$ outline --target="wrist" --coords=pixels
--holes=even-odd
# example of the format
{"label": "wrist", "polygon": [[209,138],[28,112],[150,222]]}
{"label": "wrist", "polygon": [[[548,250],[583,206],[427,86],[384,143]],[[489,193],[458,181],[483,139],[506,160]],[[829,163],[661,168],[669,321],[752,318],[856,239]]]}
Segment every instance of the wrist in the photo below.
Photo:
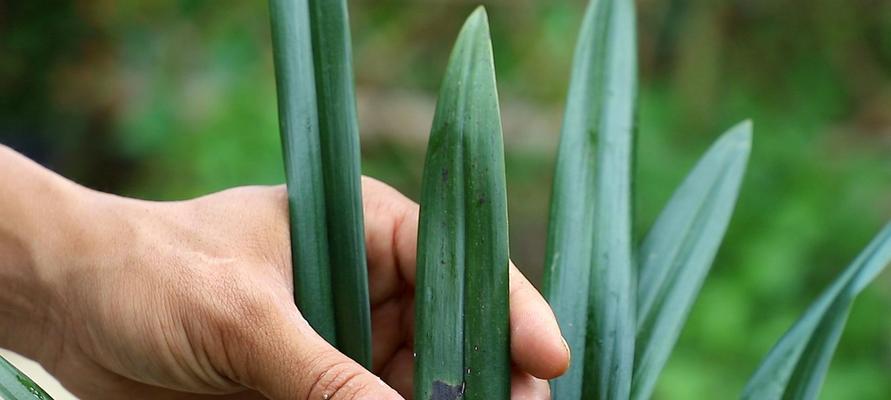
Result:
{"label": "wrist", "polygon": [[39,359],[48,352],[53,352],[62,326],[61,312],[64,302],[60,301],[58,282],[62,269],[71,264],[62,262],[66,248],[75,247],[88,236],[75,230],[94,194],[89,190],[76,185],[0,145],[0,187],[0,327],[0,347],[7,348],[29,357]]}

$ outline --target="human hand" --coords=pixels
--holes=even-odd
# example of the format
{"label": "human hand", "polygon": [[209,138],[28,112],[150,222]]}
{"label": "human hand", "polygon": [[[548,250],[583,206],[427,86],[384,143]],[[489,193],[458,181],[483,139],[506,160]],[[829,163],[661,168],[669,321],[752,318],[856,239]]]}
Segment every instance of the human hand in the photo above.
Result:
{"label": "human hand", "polygon": [[[73,229],[38,257],[46,322],[41,325],[43,333],[18,350],[37,359],[71,391],[84,398],[207,399],[208,395],[223,399],[290,398],[373,399],[411,398],[413,310],[417,222],[417,205],[383,183],[365,178],[363,186],[373,339],[373,365],[370,373],[334,349],[311,329],[293,304],[286,193],[283,187],[242,187],[183,202],[153,202],[134,200],[83,190],[63,225]],[[512,399],[548,398],[547,378],[557,376],[567,368],[569,355],[549,307],[530,283],[511,265],[511,351],[514,364]]]}

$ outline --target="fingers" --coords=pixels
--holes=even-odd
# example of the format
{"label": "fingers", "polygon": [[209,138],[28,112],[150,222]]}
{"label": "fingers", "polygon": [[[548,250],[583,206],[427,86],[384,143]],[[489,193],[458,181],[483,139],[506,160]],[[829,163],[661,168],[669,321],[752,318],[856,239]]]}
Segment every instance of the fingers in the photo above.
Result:
{"label": "fingers", "polygon": [[540,294],[511,262],[510,271],[510,311],[511,351],[514,362],[523,370],[539,378],[548,379],[559,376],[568,368],[570,359],[569,349],[563,338],[552,310]]}
{"label": "fingers", "polygon": [[239,327],[235,342],[227,344],[227,349],[235,354],[233,369],[242,373],[239,379],[243,384],[256,390],[273,400],[302,398],[343,400],[352,399],[379,399],[383,400],[402,399],[397,393],[377,377],[338,351],[316,334],[295,311],[284,306],[271,306],[267,304],[255,310],[263,316],[249,319],[248,326]]}
{"label": "fingers", "polygon": [[374,306],[402,289],[399,284],[406,282],[413,284],[415,280],[415,269],[417,246],[418,213],[419,209],[417,204],[389,186],[371,178],[362,177],[366,238],[366,250],[369,263],[369,276],[371,302]]}
{"label": "fingers", "polygon": [[371,315],[372,341],[373,354],[372,361],[372,372],[379,372],[387,364],[394,354],[409,338],[408,332],[413,328],[405,325],[403,321],[407,313],[411,311],[406,297],[396,297],[373,308]]}
{"label": "fingers", "polygon": [[[384,183],[365,177],[363,183],[365,201],[366,235],[372,293],[372,303],[376,304],[400,290],[393,282],[397,274],[410,284],[415,284],[416,251],[418,226],[418,205]],[[512,357],[519,367],[537,377],[546,379],[558,376],[568,368],[570,355],[550,307],[535,288],[512,264],[510,270],[510,313]],[[374,286],[380,282],[383,290]]]}
{"label": "fingers", "polygon": [[550,389],[547,381],[536,378],[527,373],[516,370],[513,370],[511,380],[511,400],[545,400],[550,399]]}
{"label": "fingers", "polygon": [[386,366],[381,373],[381,376],[401,395],[407,399],[413,399],[413,365],[414,359],[411,348],[402,348],[393,356],[391,361]]}
{"label": "fingers", "polygon": [[[412,365],[413,359],[410,349],[401,349],[384,371],[382,375],[392,386],[396,390],[407,399],[413,399],[412,387],[413,377]],[[514,369],[511,374],[511,400],[541,400],[550,399],[550,389],[547,381],[533,376],[518,369]]]}

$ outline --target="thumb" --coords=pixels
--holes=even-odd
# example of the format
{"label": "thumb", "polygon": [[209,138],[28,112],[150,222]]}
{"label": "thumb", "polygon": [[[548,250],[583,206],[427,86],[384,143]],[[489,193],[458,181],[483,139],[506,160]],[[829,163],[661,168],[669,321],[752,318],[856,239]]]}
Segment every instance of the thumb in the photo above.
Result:
{"label": "thumb", "polygon": [[234,369],[242,371],[243,384],[274,400],[297,399],[320,399],[343,400],[356,399],[389,400],[402,398],[379,378],[337,350],[317,334],[299,314],[294,306],[273,308],[279,311],[264,310],[243,332],[241,343],[235,343],[243,356],[231,361],[242,362],[241,366],[233,365]]}

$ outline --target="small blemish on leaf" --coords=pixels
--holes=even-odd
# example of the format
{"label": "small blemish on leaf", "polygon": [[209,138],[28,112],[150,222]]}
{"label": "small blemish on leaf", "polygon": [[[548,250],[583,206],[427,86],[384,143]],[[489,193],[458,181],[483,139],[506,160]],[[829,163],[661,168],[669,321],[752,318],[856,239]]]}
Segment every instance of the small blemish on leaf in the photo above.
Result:
{"label": "small blemish on leaf", "polygon": [[463,397],[463,385],[451,385],[441,381],[437,380],[433,382],[433,388],[430,400],[456,400]]}

